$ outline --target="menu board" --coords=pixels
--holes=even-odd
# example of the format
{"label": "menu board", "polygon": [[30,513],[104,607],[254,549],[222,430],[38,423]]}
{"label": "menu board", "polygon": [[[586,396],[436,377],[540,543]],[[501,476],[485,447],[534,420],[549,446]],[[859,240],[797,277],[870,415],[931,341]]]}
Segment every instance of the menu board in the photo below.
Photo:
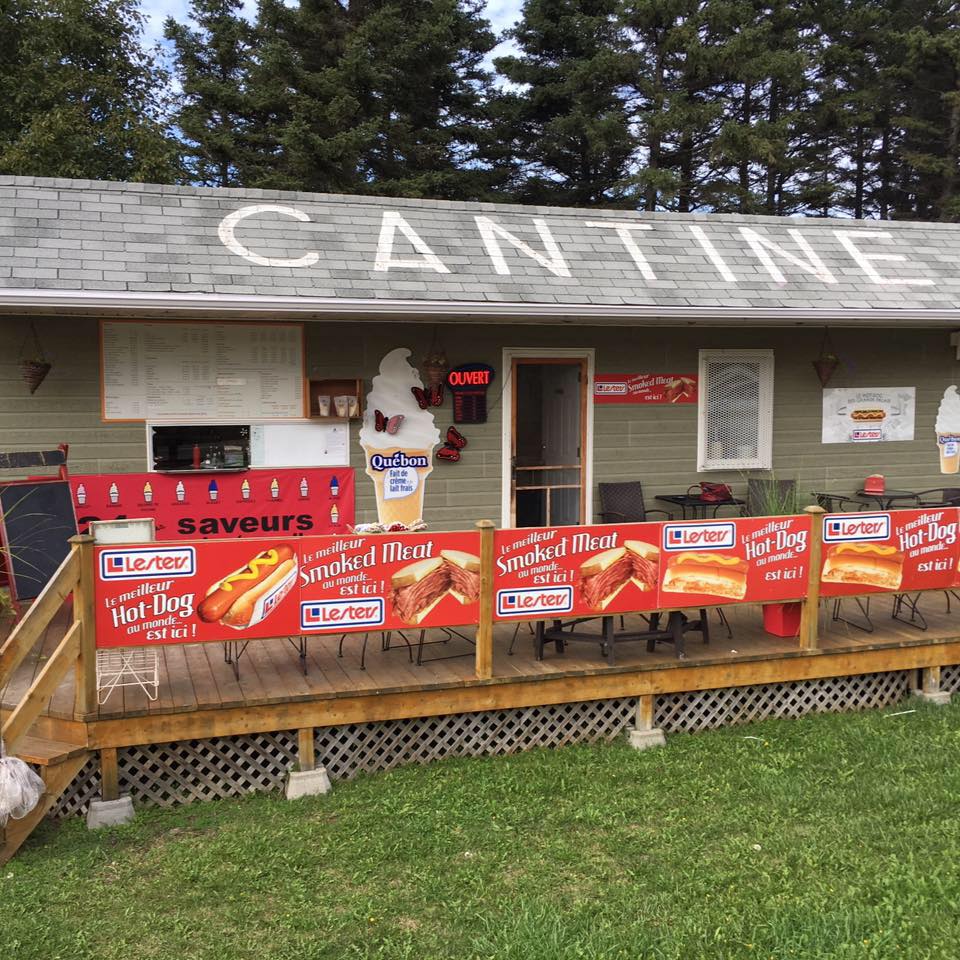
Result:
{"label": "menu board", "polygon": [[187,421],[269,420],[303,418],[306,412],[302,324],[143,322],[107,321],[101,322],[102,414],[104,421],[156,420]]}

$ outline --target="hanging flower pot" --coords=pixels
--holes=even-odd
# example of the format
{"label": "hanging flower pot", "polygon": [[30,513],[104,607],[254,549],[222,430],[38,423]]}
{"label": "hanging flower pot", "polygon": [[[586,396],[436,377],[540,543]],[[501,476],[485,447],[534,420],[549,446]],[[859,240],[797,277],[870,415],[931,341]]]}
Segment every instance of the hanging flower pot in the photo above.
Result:
{"label": "hanging flower pot", "polygon": [[34,394],[52,368],[52,364],[43,360],[30,360],[21,362],[21,367],[23,378],[28,387],[31,394]]}
{"label": "hanging flower pot", "polygon": [[423,367],[424,381],[427,387],[437,387],[444,383],[449,367],[449,363],[445,352],[438,342],[435,330],[431,345],[424,358]]}
{"label": "hanging flower pot", "polygon": [[[25,339],[20,352],[20,363],[23,378],[28,387],[31,394],[35,393],[52,368],[52,364],[47,359],[41,344],[34,324],[31,321],[30,330]],[[28,344],[32,337],[32,349],[28,351]]]}
{"label": "hanging flower pot", "polygon": [[839,366],[841,362],[837,356],[824,356],[812,362],[822,386],[826,387],[828,383]]}
{"label": "hanging flower pot", "polygon": [[819,355],[812,363],[819,379],[822,387],[826,387],[833,375],[841,364],[841,360],[834,352],[831,344],[829,329],[825,327]]}

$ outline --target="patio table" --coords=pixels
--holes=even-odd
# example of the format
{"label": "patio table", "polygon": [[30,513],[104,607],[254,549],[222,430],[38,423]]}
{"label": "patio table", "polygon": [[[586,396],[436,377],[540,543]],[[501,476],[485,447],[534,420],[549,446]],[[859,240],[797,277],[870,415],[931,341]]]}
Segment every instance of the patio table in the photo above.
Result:
{"label": "patio table", "polygon": [[871,493],[859,488],[855,494],[862,499],[875,502],[878,509],[887,510],[895,508],[895,501],[906,500],[911,502],[898,505],[902,508],[917,507],[917,492],[902,490],[888,489],[880,493]]}
{"label": "patio table", "polygon": [[[735,506],[741,508],[746,504],[745,500],[734,498],[718,501],[705,499],[700,495],[682,494],[656,495],[657,500],[663,501],[680,507],[682,511],[682,519],[706,519],[708,511],[712,508],[713,512],[711,516],[716,517],[718,508],[726,506]],[[688,509],[691,513],[688,518]]]}

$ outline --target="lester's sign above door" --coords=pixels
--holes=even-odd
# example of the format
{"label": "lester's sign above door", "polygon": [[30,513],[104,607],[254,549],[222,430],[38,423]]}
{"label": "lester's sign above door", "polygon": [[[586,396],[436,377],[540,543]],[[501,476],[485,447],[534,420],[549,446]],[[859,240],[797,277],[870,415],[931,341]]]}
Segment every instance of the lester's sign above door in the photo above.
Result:
{"label": "lester's sign above door", "polygon": [[598,404],[670,404],[695,403],[697,399],[697,376],[693,374],[641,374],[597,374],[594,378],[594,402]]}

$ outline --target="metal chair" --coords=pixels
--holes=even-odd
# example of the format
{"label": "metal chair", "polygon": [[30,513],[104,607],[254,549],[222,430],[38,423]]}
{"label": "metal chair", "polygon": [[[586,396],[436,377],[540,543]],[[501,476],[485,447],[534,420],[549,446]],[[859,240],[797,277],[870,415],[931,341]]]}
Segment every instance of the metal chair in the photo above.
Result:
{"label": "metal chair", "polygon": [[673,515],[666,511],[657,509],[649,510],[645,507],[642,484],[638,481],[627,481],[629,482],[599,483],[601,507],[599,514],[601,523],[622,523],[645,522],[650,514],[658,514],[673,520]]}
{"label": "metal chair", "polygon": [[870,508],[870,504],[864,501],[852,498],[843,494],[815,491],[814,496],[818,505],[830,513],[865,511]]}
{"label": "metal chair", "polygon": [[920,491],[915,494],[916,501],[915,505],[919,508],[960,506],[960,488],[936,488],[928,490]]}

